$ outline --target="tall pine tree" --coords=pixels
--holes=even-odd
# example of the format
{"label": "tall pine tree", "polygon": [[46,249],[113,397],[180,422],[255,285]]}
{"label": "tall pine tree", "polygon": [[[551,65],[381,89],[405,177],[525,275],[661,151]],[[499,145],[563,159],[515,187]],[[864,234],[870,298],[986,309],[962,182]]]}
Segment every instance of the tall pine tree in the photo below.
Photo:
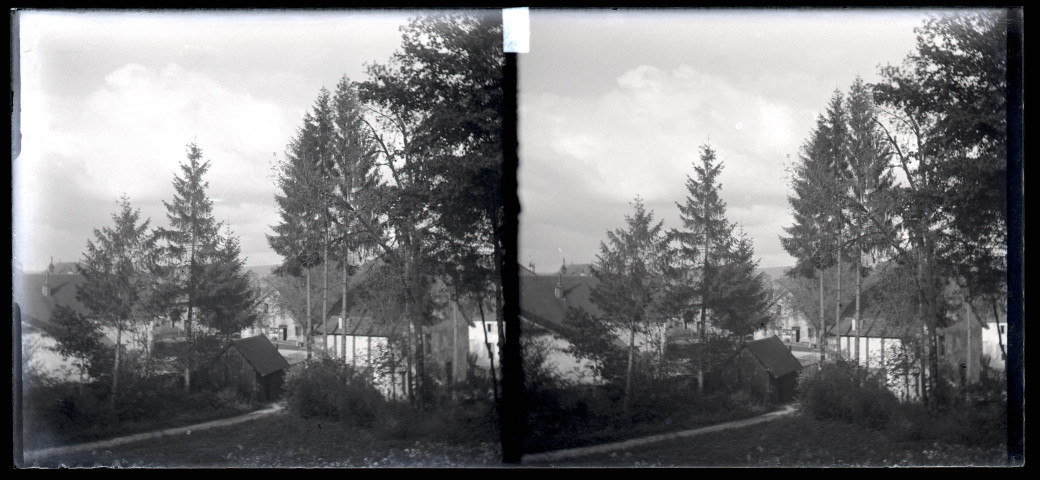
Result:
{"label": "tall pine tree", "polygon": [[191,373],[204,353],[199,351],[198,333],[206,333],[199,328],[207,320],[211,320],[213,313],[199,307],[211,304],[214,283],[212,264],[217,258],[219,242],[219,224],[213,216],[213,202],[207,195],[208,182],[203,178],[210,165],[209,161],[203,159],[202,151],[194,142],[187,146],[187,160],[180,165],[181,174],[174,177],[173,184],[175,192],[172,202],[163,202],[167,210],[169,228],[160,228],[155,232],[158,248],[157,264],[159,301],[170,318],[175,321],[183,320],[187,346],[183,361],[185,388],[191,390]]}
{"label": "tall pine tree", "polygon": [[112,216],[113,226],[94,230],[94,240],[88,240],[86,252],[77,268],[84,281],[77,287],[76,297],[90,312],[89,320],[115,331],[114,362],[112,367],[110,406],[114,408],[119,395],[119,385],[124,331],[128,329],[137,330],[146,320],[143,310],[149,292],[150,276],[147,262],[152,248],[152,240],[147,232],[149,220],[140,221],[140,211],[132,208],[128,198],[124,196],[119,201],[120,211]]}
{"label": "tall pine tree", "polygon": [[[850,89],[847,99],[848,145],[848,162],[843,173],[846,183],[850,188],[848,195],[850,199],[847,220],[850,231],[849,243],[852,247],[852,258],[855,263],[855,308],[854,324],[855,345],[852,357],[858,361],[860,357],[861,301],[863,277],[868,273],[863,264],[865,255],[887,250],[886,237],[894,231],[890,213],[894,179],[888,168],[891,153],[877,122],[877,115],[871,92],[861,78],[857,77]],[[867,211],[876,212],[873,220],[866,215]]]}
{"label": "tall pine tree", "polygon": [[[679,266],[671,295],[685,323],[696,322],[698,335],[702,341],[706,338],[709,318],[715,300],[711,294],[718,291],[719,271],[730,252],[733,228],[726,216],[726,203],[719,195],[721,188],[718,178],[724,164],[717,161],[715,150],[706,144],[700,147],[699,163],[693,163],[694,176],[687,176],[686,182],[687,196],[685,203],[679,205],[681,228],[670,232],[671,237],[677,242],[676,256]],[[698,357],[698,391],[703,392],[706,355],[705,349],[701,348]]]}
{"label": "tall pine tree", "polygon": [[601,243],[593,271],[598,282],[591,292],[591,299],[604,313],[603,319],[615,330],[627,335],[627,360],[623,404],[626,411],[632,396],[632,387],[636,358],[636,334],[647,333],[648,325],[664,323],[666,319],[661,308],[665,295],[667,269],[670,263],[670,252],[662,221],[654,222],[652,211],[646,211],[641,199],[637,197],[633,203],[633,214],[625,216],[626,228],[607,232],[607,241]]}
{"label": "tall pine tree", "polygon": [[741,229],[734,238],[733,247],[720,266],[717,280],[713,284],[715,290],[708,295],[713,299],[712,308],[716,326],[730,334],[733,338],[742,339],[769,325],[773,299],[767,276],[763,272],[757,271],[759,262],[754,257],[754,250],[751,238]]}
{"label": "tall pine tree", "polygon": [[792,167],[791,188],[794,194],[787,197],[794,219],[794,224],[783,229],[788,236],[781,236],[781,243],[784,249],[796,259],[796,265],[787,274],[806,278],[817,277],[819,289],[819,310],[816,322],[821,361],[826,359],[826,316],[824,310],[824,271],[836,264],[838,247],[836,205],[833,198],[838,191],[837,176],[831,156],[835,150],[829,119],[821,115],[817,119],[817,123],[809,138],[802,147],[798,160]]}

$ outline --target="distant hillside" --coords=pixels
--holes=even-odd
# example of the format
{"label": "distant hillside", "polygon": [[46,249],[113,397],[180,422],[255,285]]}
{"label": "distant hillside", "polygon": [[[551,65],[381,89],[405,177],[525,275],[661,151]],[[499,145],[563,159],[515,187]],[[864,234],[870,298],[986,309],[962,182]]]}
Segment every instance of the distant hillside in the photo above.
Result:
{"label": "distant hillside", "polygon": [[246,266],[245,269],[256,274],[260,278],[265,278],[272,275],[272,271],[279,265],[262,265],[260,266]]}
{"label": "distant hillside", "polygon": [[758,272],[765,273],[771,280],[775,281],[780,279],[784,276],[786,272],[793,267],[770,267],[768,268],[762,268],[758,269]]}

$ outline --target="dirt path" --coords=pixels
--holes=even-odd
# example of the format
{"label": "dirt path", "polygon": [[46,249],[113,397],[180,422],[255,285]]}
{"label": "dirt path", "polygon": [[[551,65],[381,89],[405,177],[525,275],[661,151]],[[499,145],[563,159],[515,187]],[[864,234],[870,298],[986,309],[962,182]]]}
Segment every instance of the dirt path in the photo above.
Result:
{"label": "dirt path", "polygon": [[743,427],[773,420],[790,414],[798,410],[797,406],[787,405],[783,409],[755,417],[689,430],[605,444],[526,455],[522,457],[521,464],[541,464],[564,460],[591,454],[608,453],[614,451],[629,449],[669,440],[684,438],[730,429]]}
{"label": "dirt path", "polygon": [[124,444],[166,436],[184,434],[190,435],[192,432],[244,422],[284,410],[285,404],[280,402],[267,408],[238,416],[201,423],[193,425],[131,435],[101,441],[29,451],[23,453],[24,462],[27,464],[35,460],[40,460],[52,456],[99,449],[105,449]]}

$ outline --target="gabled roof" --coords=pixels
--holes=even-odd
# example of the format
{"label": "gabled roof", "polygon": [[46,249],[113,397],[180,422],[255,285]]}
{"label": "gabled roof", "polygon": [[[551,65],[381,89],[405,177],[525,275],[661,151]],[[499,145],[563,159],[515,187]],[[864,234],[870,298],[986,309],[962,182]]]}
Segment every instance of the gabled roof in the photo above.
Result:
{"label": "gabled roof", "polygon": [[752,341],[745,344],[745,348],[757,359],[774,378],[780,378],[792,372],[800,370],[802,366],[798,360],[783,343],[778,337],[773,336],[766,338]]}
{"label": "gabled roof", "polygon": [[[544,276],[523,276],[519,279],[520,291],[520,315],[529,321],[546,329],[559,333],[571,333],[569,328],[562,322],[569,307],[582,309],[593,315],[601,315],[602,311],[591,301],[591,291],[598,283],[595,277],[587,276],[570,276],[546,275]],[[562,286],[562,298],[556,298],[556,287],[558,283]]]}
{"label": "gabled roof", "polygon": [[[59,326],[51,323],[51,316],[56,307],[60,305],[67,306],[84,315],[89,313],[85,306],[75,298],[77,287],[83,280],[79,274],[50,274],[49,279],[46,273],[23,273],[14,278],[13,288],[14,292],[13,301],[18,304],[23,322],[27,325],[52,335]],[[42,289],[45,282],[49,284],[50,295],[45,296]]]}
{"label": "gabled roof", "polygon": [[266,376],[270,374],[289,367],[288,363],[266,336],[262,335],[233,340],[231,348],[235,348],[259,375]]}

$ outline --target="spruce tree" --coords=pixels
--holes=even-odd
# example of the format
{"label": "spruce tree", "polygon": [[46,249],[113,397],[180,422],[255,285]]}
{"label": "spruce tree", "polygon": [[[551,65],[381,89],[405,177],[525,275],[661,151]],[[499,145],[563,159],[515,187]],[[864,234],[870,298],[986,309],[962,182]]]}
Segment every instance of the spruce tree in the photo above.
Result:
{"label": "spruce tree", "polygon": [[834,196],[838,190],[837,177],[831,155],[837,150],[833,145],[832,130],[828,119],[821,115],[817,119],[816,125],[800,152],[798,161],[792,167],[791,188],[794,194],[787,197],[795,223],[783,229],[788,236],[781,236],[781,243],[784,249],[796,259],[796,265],[789,271],[788,275],[810,278],[816,277],[819,285],[819,314],[817,320],[818,347],[821,353],[821,361],[826,358],[826,319],[824,309],[824,271],[836,264],[838,247],[836,207]]}
{"label": "spruce tree", "polygon": [[172,202],[164,202],[170,227],[158,229],[155,234],[158,244],[157,270],[159,275],[157,289],[160,293],[161,302],[170,318],[176,321],[183,320],[187,343],[187,349],[183,362],[186,390],[191,390],[191,372],[204,353],[198,350],[197,334],[204,333],[204,320],[212,319],[212,312],[199,308],[212,303],[213,270],[210,265],[217,259],[219,240],[219,224],[213,216],[213,202],[207,195],[208,182],[203,178],[210,165],[209,161],[203,159],[202,151],[194,142],[187,146],[187,161],[180,165],[181,176],[175,175],[173,182],[175,193]]}
{"label": "spruce tree", "polygon": [[149,220],[140,222],[140,211],[132,208],[128,197],[124,196],[119,201],[120,211],[112,216],[113,226],[94,230],[94,240],[88,240],[86,252],[77,268],[84,281],[77,287],[76,297],[90,312],[88,320],[115,330],[114,360],[112,369],[110,406],[114,407],[119,395],[119,387],[123,331],[128,329],[137,330],[145,320],[143,310],[149,291],[150,276],[147,263],[152,247],[152,240],[147,233]]}
{"label": "spruce tree", "polygon": [[[871,92],[861,78],[857,77],[850,89],[847,99],[848,143],[848,162],[843,173],[850,188],[849,194],[848,224],[850,229],[853,260],[855,264],[855,307],[854,326],[855,346],[853,355],[857,362],[860,356],[859,347],[860,342],[862,279],[868,273],[863,264],[865,255],[887,250],[886,237],[894,231],[890,212],[894,179],[889,169],[890,150],[878,125],[876,111]],[[865,212],[874,212],[872,218]]]}
{"label": "spruce tree", "polygon": [[[671,236],[677,243],[678,278],[673,283],[672,298],[678,305],[678,309],[684,322],[696,322],[698,335],[702,342],[706,338],[709,318],[715,300],[711,293],[718,291],[719,270],[730,252],[732,236],[732,226],[726,217],[726,204],[719,194],[721,187],[718,178],[724,164],[717,161],[715,150],[707,144],[700,147],[699,163],[693,163],[694,176],[687,176],[686,182],[687,196],[685,203],[679,205],[681,229],[670,231]],[[702,347],[698,356],[698,391],[703,391],[706,352]]]}
{"label": "spruce tree", "polygon": [[296,320],[303,325],[308,358],[312,357],[313,339],[311,292],[311,272],[313,268],[324,263],[330,225],[328,204],[330,200],[328,172],[326,168],[331,160],[331,143],[327,138],[331,131],[331,123],[328,117],[328,92],[322,88],[312,112],[306,112],[301,126],[287,148],[284,159],[277,165],[277,186],[280,191],[274,195],[281,222],[273,227],[275,235],[267,235],[269,245],[284,259],[282,265],[276,270],[276,274],[305,277],[306,310],[305,318]]}
{"label": "spruce tree", "polygon": [[741,229],[734,238],[733,247],[721,264],[711,297],[715,299],[712,304],[716,326],[725,331],[735,339],[742,339],[767,326],[771,322],[770,311],[773,305],[772,293],[767,276],[757,270],[759,262],[754,257],[754,250],[751,238]]}
{"label": "spruce tree", "polygon": [[226,345],[234,335],[249,326],[255,324],[259,316],[260,297],[258,288],[251,279],[249,273],[245,268],[245,260],[241,255],[241,247],[238,239],[227,226],[224,234],[217,240],[219,242],[213,263],[208,266],[211,272],[207,277],[211,286],[210,294],[206,298],[206,304],[201,306],[203,310],[208,311],[211,319],[208,325],[213,331],[221,336]]}
{"label": "spruce tree", "polygon": [[667,269],[670,263],[670,252],[662,221],[654,222],[653,211],[646,211],[641,199],[637,197],[632,204],[634,213],[625,216],[626,228],[607,231],[607,242],[601,242],[600,251],[596,258],[594,274],[598,282],[591,292],[591,299],[604,313],[603,319],[616,331],[624,333],[627,337],[628,356],[625,375],[624,406],[626,411],[632,396],[632,384],[636,359],[636,335],[647,331],[649,324],[664,323],[665,317],[660,309],[665,295]]}

